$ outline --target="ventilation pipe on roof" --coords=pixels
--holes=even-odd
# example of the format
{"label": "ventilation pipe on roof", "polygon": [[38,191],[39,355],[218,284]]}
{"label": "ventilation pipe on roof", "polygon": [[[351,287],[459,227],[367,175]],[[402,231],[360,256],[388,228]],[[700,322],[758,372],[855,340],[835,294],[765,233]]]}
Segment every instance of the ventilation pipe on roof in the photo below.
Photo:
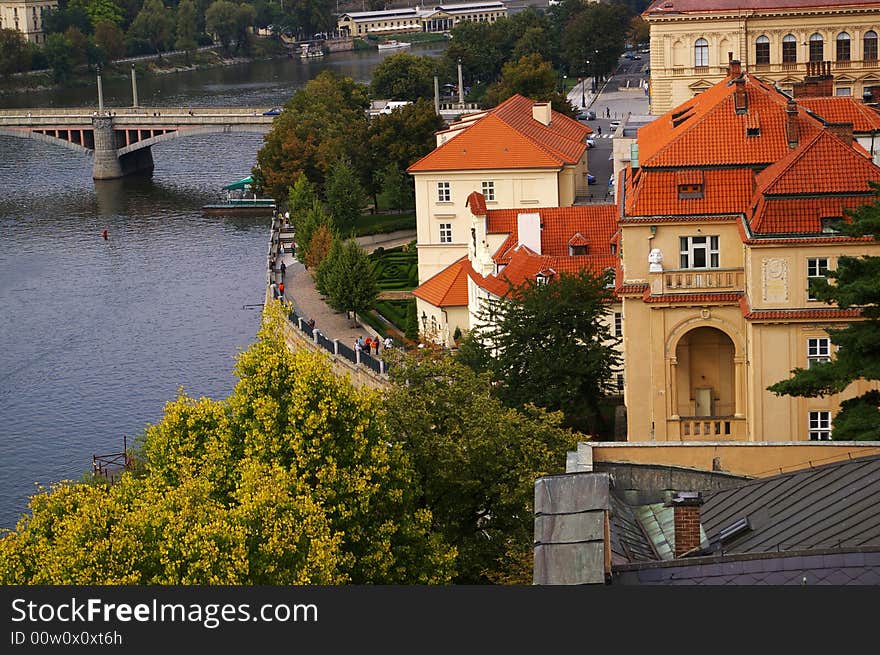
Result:
{"label": "ventilation pipe on roof", "polygon": [[794,100],[789,100],[786,106],[786,134],[789,148],[793,148],[797,147],[799,140],[798,109]]}
{"label": "ventilation pipe on roof", "polygon": [[[734,95],[734,101],[735,113],[740,114],[747,113],[748,108],[747,99],[747,95],[745,87],[745,79],[740,75],[734,81],[735,86]],[[734,62],[737,64],[740,62]]]}

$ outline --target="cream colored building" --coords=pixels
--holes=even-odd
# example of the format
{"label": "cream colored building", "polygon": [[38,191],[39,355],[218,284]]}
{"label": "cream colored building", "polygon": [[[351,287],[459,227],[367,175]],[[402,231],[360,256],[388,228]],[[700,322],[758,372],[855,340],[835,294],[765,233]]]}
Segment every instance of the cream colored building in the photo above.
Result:
{"label": "cream colored building", "polygon": [[662,114],[726,77],[729,53],[750,72],[787,91],[807,74],[807,62],[830,61],[835,79],[835,94],[861,97],[865,89],[880,85],[880,61],[878,57],[878,36],[880,32],[880,3],[876,0],[848,0],[841,2],[826,0],[799,0],[783,3],[760,0],[656,0],[642,15],[650,26],[650,104],[652,114]]}
{"label": "cream colored building", "polygon": [[824,277],[841,256],[880,255],[880,247],[872,241],[847,237],[836,230],[847,210],[874,200],[868,180],[880,182],[880,170],[861,148],[853,146],[852,124],[833,124],[812,113],[770,85],[742,72],[735,61],[727,78],[639,130],[637,154],[622,171],[620,235],[621,260],[616,289],[623,300],[626,401],[629,441],[751,441],[822,440],[830,438],[833,417],[842,401],[876,386],[857,381],[839,395],[815,398],[779,397],[766,390],[769,385],[789,377],[793,368],[805,368],[836,356],[827,332],[857,318],[859,312],[832,307],[809,297],[809,277]]}
{"label": "cream colored building", "polygon": [[505,2],[495,1],[480,2],[438,5],[433,7],[415,7],[363,12],[351,12],[341,15],[338,20],[338,28],[341,33],[356,37],[365,37],[369,35],[383,35],[425,32],[450,32],[460,21],[485,22],[494,22],[509,14]]}
{"label": "cream colored building", "polygon": [[0,0],[0,28],[17,30],[23,33],[28,42],[42,45],[44,41],[42,22],[42,11],[57,8],[57,0]]}
{"label": "cream colored building", "polygon": [[468,244],[471,240],[471,213],[466,204],[469,195],[476,190],[483,195],[487,208],[506,208],[571,207],[578,195],[587,193],[587,136],[592,132],[590,128],[551,109],[550,104],[515,95],[494,109],[470,115],[437,134],[437,148],[409,167],[408,172],[414,176],[416,208],[419,279],[422,283],[468,253]]}

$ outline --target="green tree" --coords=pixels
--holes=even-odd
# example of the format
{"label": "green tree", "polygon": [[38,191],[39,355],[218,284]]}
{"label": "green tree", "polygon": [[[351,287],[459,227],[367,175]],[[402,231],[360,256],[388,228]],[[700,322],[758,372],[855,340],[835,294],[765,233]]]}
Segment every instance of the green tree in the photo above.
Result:
{"label": "green tree", "polygon": [[8,79],[13,73],[29,70],[31,62],[31,53],[27,46],[27,42],[22,33],[14,29],[2,28],[0,32],[0,75]]}
{"label": "green tree", "polygon": [[365,252],[354,239],[349,239],[333,246],[321,266],[322,289],[326,294],[328,303],[334,310],[352,313],[352,320],[356,321],[357,315],[372,308],[378,295],[376,276],[372,263]]}
{"label": "green tree", "polygon": [[574,112],[570,103],[565,96],[558,92],[558,81],[556,72],[552,68],[550,63],[543,60],[539,54],[525,55],[517,61],[504,64],[500,81],[490,87],[486,94],[486,103],[491,106],[497,105],[515,94],[520,94],[536,101],[550,101],[554,110],[569,116],[573,116]]}
{"label": "green tree", "polygon": [[197,11],[195,4],[192,0],[181,0],[177,10],[177,20],[175,48],[185,51],[186,61],[189,65],[192,54],[197,48],[197,27],[196,23]]}
{"label": "green tree", "polygon": [[337,230],[342,234],[348,234],[353,231],[361,215],[361,211],[365,203],[365,193],[354,170],[348,161],[341,159],[332,165],[326,184],[325,192],[330,212]]}
{"label": "green tree", "polygon": [[240,378],[231,397],[223,402],[182,396],[167,405],[162,421],[145,431],[137,471],[125,473],[115,485],[67,482],[31,498],[30,511],[13,532],[0,539],[0,584],[282,584],[286,585],[355,583],[399,584],[448,582],[453,572],[455,551],[430,531],[431,513],[420,506],[413,468],[403,449],[388,437],[377,392],[355,390],[347,380],[333,375],[326,360],[319,355],[291,354],[283,340],[283,308],[276,302],[266,309],[257,342],[241,355],[236,370]]}
{"label": "green tree", "polygon": [[288,195],[288,208],[291,215],[295,216],[309,210],[318,199],[314,186],[304,174],[298,177],[293,185],[289,188]]}
{"label": "green tree", "polygon": [[437,72],[436,59],[429,57],[412,55],[408,53],[398,53],[385,58],[374,70],[371,85],[373,96],[379,98],[414,101],[420,98],[431,100],[433,96],[433,77]]}
{"label": "green tree", "polygon": [[246,54],[250,53],[251,44],[249,31],[256,21],[256,10],[252,5],[245,3],[241,3],[236,7],[235,19],[236,33],[235,31],[236,45],[236,50]]}
{"label": "green tree", "polygon": [[48,35],[55,33],[63,34],[71,26],[77,27],[82,33],[87,34],[92,33],[93,28],[91,20],[84,7],[80,5],[69,5],[64,7],[60,6],[44,10],[42,16],[42,23],[44,34]]}
{"label": "green tree", "polygon": [[562,46],[568,62],[569,70],[580,75],[601,78],[613,72],[622,53],[630,30],[630,11],[625,5],[616,4],[590,3],[572,18],[565,28],[562,39]]}
{"label": "green tree", "polygon": [[561,414],[547,414],[530,406],[524,413],[505,407],[493,394],[489,376],[478,374],[448,356],[433,354],[429,350],[422,358],[405,357],[392,368],[393,388],[385,395],[389,431],[409,454],[415,466],[425,506],[431,510],[436,530],[458,550],[456,583],[477,584],[502,581],[530,584],[534,525],[533,499],[535,477],[564,470],[565,453],[577,443],[571,432],[560,428]]}
{"label": "green tree", "polygon": [[62,34],[54,33],[47,36],[44,48],[47,63],[52,70],[54,80],[59,83],[63,83],[69,80],[73,67],[73,62],[71,58],[71,42]]}
{"label": "green tree", "polygon": [[321,191],[332,164],[342,158],[347,158],[358,171],[363,170],[368,148],[367,130],[368,122],[366,111],[369,104],[369,95],[365,86],[354,82],[351,78],[339,77],[328,71],[324,71],[296,92],[287,104],[282,114],[276,117],[257,156],[257,166],[252,173],[261,187],[275,197],[283,197],[302,173]]}
{"label": "green tree", "polygon": [[299,27],[300,37],[307,39],[316,33],[332,30],[336,23],[333,14],[333,6],[326,0],[292,0],[291,7],[291,15],[293,23]]}
{"label": "green tree", "polygon": [[402,211],[413,209],[415,204],[413,179],[408,174],[401,170],[396,163],[391,163],[379,172],[382,192],[391,209]]}
{"label": "green tree", "polygon": [[[827,330],[831,342],[838,347],[835,356],[830,362],[813,364],[807,369],[797,368],[792,371],[792,377],[767,388],[776,394],[803,397],[818,397],[840,393],[856,380],[880,381],[880,256],[853,257],[840,256],[835,270],[827,272],[828,281],[816,278],[810,281],[810,292],[812,296],[843,309],[859,309],[862,320],[853,321],[846,326]],[[873,389],[843,403],[833,422],[832,437],[837,440],[877,440],[880,435],[880,393]],[[851,237],[871,237],[875,240],[880,231],[880,203],[876,200],[849,213],[852,222],[841,222],[840,232]],[[876,194],[880,194],[880,185],[871,182]]]}
{"label": "green tree", "polygon": [[228,51],[231,44],[237,33],[237,23],[238,13],[237,6],[233,3],[226,0],[215,0],[208,8],[205,14],[206,26],[207,31],[215,35],[224,50]]}
{"label": "green tree", "polygon": [[595,277],[586,270],[575,274],[563,274],[551,282],[542,284],[529,281],[521,287],[511,290],[506,298],[489,302],[480,314],[486,328],[472,331],[462,340],[468,344],[463,349],[469,358],[466,363],[478,367],[483,361],[498,384],[497,394],[508,406],[521,408],[530,403],[550,411],[563,411],[565,425],[592,434],[604,431],[599,403],[610,390],[613,373],[620,368],[619,358],[612,346],[617,342],[608,323],[608,305],[613,296],[604,279]]}
{"label": "green tree", "polygon": [[418,321],[417,304],[415,299],[411,299],[407,305],[405,318],[404,333],[405,338],[413,342],[419,342],[419,328]]}
{"label": "green tree", "polygon": [[303,212],[299,212],[291,217],[297,245],[297,255],[300,261],[307,265],[310,259],[310,248],[313,237],[323,225],[332,231],[334,226],[332,219],[325,210],[321,202],[315,199],[310,210]]}
{"label": "green tree", "polygon": [[153,51],[157,53],[160,59],[162,52],[167,50],[169,46],[173,41],[174,19],[171,10],[165,6],[162,0],[146,0],[143,6],[131,26],[129,32],[130,36],[141,39],[150,45]]}
{"label": "green tree", "polygon": [[118,26],[122,24],[123,18],[123,13],[120,7],[112,0],[71,0],[67,7],[82,9],[88,16],[93,30],[97,28],[98,24],[102,22],[107,22]]}
{"label": "green tree", "polygon": [[96,44],[103,54],[104,61],[112,61],[121,58],[125,53],[124,35],[121,29],[117,25],[110,22],[102,21],[96,25],[94,39]]}

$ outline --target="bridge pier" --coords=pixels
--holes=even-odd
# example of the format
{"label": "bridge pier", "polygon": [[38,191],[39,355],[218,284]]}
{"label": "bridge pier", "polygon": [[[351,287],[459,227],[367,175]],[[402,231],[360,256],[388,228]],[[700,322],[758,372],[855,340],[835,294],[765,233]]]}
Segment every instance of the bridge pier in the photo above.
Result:
{"label": "bridge pier", "polygon": [[146,147],[126,154],[120,157],[117,153],[118,148],[112,117],[108,116],[93,116],[92,121],[94,132],[94,152],[93,179],[100,180],[115,179],[136,173],[153,171],[154,164],[150,147]]}

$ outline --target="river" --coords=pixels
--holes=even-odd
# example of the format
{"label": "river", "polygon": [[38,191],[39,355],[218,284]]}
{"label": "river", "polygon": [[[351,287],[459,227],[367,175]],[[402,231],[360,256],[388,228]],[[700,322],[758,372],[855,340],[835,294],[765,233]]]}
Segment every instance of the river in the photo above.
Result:
{"label": "river", "polygon": [[[217,198],[220,186],[249,174],[262,140],[261,135],[235,133],[178,139],[153,146],[154,174],[101,183],[91,180],[91,157],[42,142],[0,136],[0,377],[0,528],[12,528],[38,484],[48,486],[61,479],[78,479],[91,469],[91,455],[121,451],[124,434],[130,440],[162,417],[164,403],[175,398],[181,386],[189,396],[227,397],[235,384],[233,369],[236,354],[254,341],[260,310],[245,307],[262,302],[269,219],[203,217],[200,206]],[[366,51],[333,54],[320,60],[279,59],[138,80],[139,104],[157,106],[266,106],[282,104],[304,83],[326,68],[367,83],[373,69],[389,52]],[[94,87],[0,97],[0,107],[95,106]],[[131,86],[126,79],[104,81],[106,107],[131,105]],[[412,46],[413,53],[436,55],[446,46],[442,43]]]}

